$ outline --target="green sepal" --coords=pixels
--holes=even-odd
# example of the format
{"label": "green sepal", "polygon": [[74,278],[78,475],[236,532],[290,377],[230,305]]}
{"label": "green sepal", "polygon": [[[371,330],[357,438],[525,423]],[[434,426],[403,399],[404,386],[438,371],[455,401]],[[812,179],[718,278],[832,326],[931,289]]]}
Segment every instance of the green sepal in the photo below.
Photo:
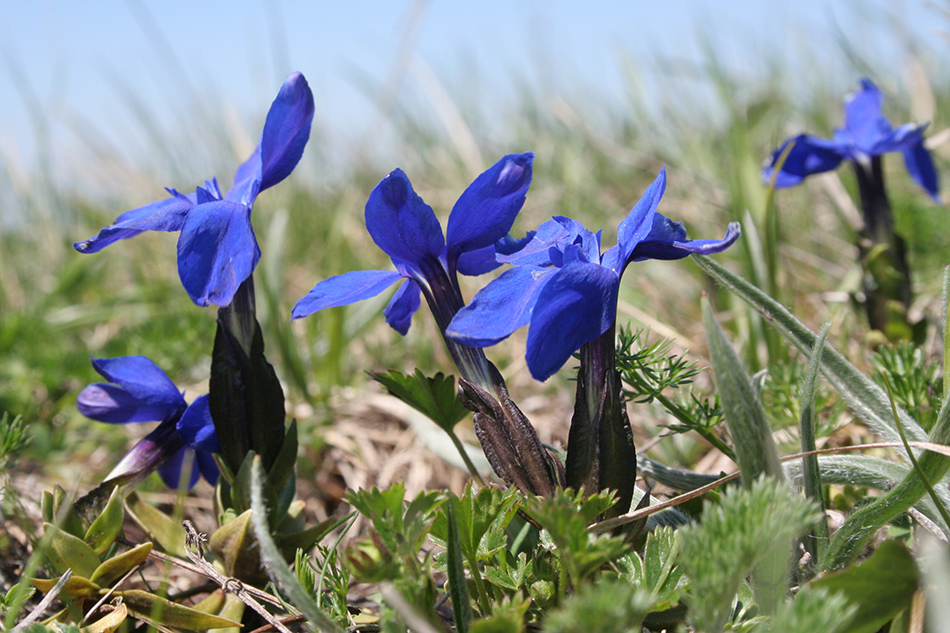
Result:
{"label": "green sepal", "polygon": [[[196,610],[144,591],[138,590],[128,590],[114,593],[115,596],[120,597],[133,616],[155,626],[161,625],[162,630],[168,627],[190,630],[218,629],[228,627],[240,627],[241,623]],[[156,620],[151,619],[157,616]]]}
{"label": "green sepal", "polygon": [[79,538],[49,523],[44,523],[45,533],[49,539],[50,546],[46,553],[51,563],[60,573],[64,573],[67,569],[71,569],[76,575],[88,578],[92,575],[100,563],[99,557],[92,548]]}
{"label": "green sepal", "polygon": [[93,582],[103,586],[110,585],[136,567],[146,561],[152,549],[152,543],[146,542],[119,555],[113,557],[101,563],[89,579]]}
{"label": "green sepal", "polygon": [[133,492],[126,499],[126,509],[131,517],[149,536],[150,540],[154,541],[167,553],[184,558],[186,554],[185,549],[185,541],[186,533],[180,523],[161,511],[143,501]]}
{"label": "green sepal", "polygon": [[467,416],[469,412],[459,399],[454,376],[439,372],[428,378],[417,368],[411,376],[395,370],[384,372],[368,372],[371,377],[382,384],[391,394],[427,416],[446,432],[451,433],[457,423]]}
{"label": "green sepal", "polygon": [[267,478],[271,485],[278,489],[282,488],[293,473],[297,458],[298,444],[297,420],[293,419],[286,431],[282,445],[273,465],[269,470]]}
{"label": "green sepal", "polygon": [[236,518],[218,528],[210,535],[208,544],[209,548],[223,566],[226,575],[235,577],[248,582],[253,582],[259,580],[266,581],[266,577],[261,570],[261,563],[258,545],[251,530],[251,523],[252,510],[248,509]]}
{"label": "green sepal", "polygon": [[[100,586],[86,578],[76,575],[72,575],[61,589],[61,593],[74,599],[86,598],[99,595],[101,590]],[[54,587],[59,579],[31,579],[31,582],[34,587],[45,594],[50,592]]]}
{"label": "green sepal", "polygon": [[102,555],[109,547],[121,532],[125,514],[122,497],[117,486],[112,491],[105,506],[89,527],[85,534],[83,539],[98,555]]}

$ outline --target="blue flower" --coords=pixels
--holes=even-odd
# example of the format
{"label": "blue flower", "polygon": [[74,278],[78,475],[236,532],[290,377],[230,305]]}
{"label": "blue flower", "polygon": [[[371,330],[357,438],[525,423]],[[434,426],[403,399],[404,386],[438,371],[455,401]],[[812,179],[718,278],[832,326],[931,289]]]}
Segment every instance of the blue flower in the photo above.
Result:
{"label": "blue flower", "polygon": [[303,75],[295,72],[286,79],[268,113],[260,144],[248,160],[237,169],[232,187],[223,197],[215,179],[208,181],[193,194],[184,194],[169,188],[170,197],[121,214],[112,225],[101,230],[97,236],[73,245],[81,253],[94,253],[119,240],[132,237],[144,231],[180,231],[178,243],[178,272],[184,288],[196,304],[206,306],[212,303],[221,306],[229,305],[237,289],[252,273],[260,257],[260,251],[250,221],[252,207],[258,193],[286,179],[299,161],[309,137],[314,108],[312,93]]}
{"label": "blue flower", "polygon": [[177,489],[187,459],[190,472],[189,489],[195,485],[200,474],[213,485],[217,480],[219,472],[212,455],[220,450],[209,408],[207,395],[199,397],[190,405],[163,371],[145,356],[127,356],[108,359],[92,359],[93,366],[109,383],[89,384],[78,396],[77,409],[85,416],[98,421],[115,424],[142,422],[160,422],[159,426],[138,442],[110,473],[106,480],[121,478],[137,482],[156,469],[168,487]]}
{"label": "blue flower", "polygon": [[694,253],[706,254],[721,252],[740,236],[739,224],[731,223],[723,240],[687,240],[682,223],[673,222],[655,211],[667,184],[665,168],[618,228],[618,243],[600,255],[600,233],[594,234],[569,217],[557,217],[541,225],[531,241],[516,253],[498,258],[514,266],[482,289],[468,306],[458,312],[446,332],[448,337],[463,344],[478,347],[490,346],[502,340],[521,327],[530,324],[527,341],[526,361],[533,377],[542,381],[554,374],[583,345],[596,339],[610,328],[615,320],[621,276],[629,263],[649,259],[678,259]]}
{"label": "blue flower", "polygon": [[[836,130],[832,140],[804,134],[786,140],[772,155],[762,173],[764,182],[771,182],[774,175],[776,188],[798,185],[807,176],[836,169],[844,159],[860,164],[867,163],[869,158],[892,152],[902,152],[909,175],[936,201],[940,202],[938,176],[932,157],[924,145],[923,131],[927,125],[908,123],[894,129],[882,113],[883,93],[867,78],[861,80],[861,90],[845,100],[845,126]],[[794,143],[778,173],[774,173],[774,167],[790,143]]]}
{"label": "blue flower", "polygon": [[413,315],[421,304],[420,293],[424,293],[442,330],[463,302],[456,281],[456,272],[471,275],[481,274],[497,267],[496,253],[510,252],[518,246],[507,240],[507,235],[524,202],[531,181],[533,153],[507,155],[475,179],[455,204],[449,217],[446,237],[432,209],[415,193],[407,176],[398,168],[385,178],[372,190],[365,209],[365,224],[375,243],[391,258],[396,271],[367,270],[351,272],[327,279],[317,285],[294,306],[292,318],[301,318],[327,308],[346,305],[376,296],[401,279],[408,279],[393,296],[384,312],[387,322],[402,335],[407,333]]}

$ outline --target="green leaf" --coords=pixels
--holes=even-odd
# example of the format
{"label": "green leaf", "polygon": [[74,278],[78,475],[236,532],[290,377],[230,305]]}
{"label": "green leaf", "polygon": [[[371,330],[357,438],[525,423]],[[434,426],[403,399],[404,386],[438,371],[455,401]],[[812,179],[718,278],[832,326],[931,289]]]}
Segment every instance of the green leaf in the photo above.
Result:
{"label": "green leaf", "polygon": [[858,607],[850,626],[844,629],[843,633],[873,633],[902,611],[910,607],[914,594],[921,582],[915,559],[903,544],[891,540],[883,542],[868,559],[859,565],[851,566],[829,574],[810,584],[813,589],[825,589],[832,593],[840,593],[847,597],[849,601]]}
{"label": "green leaf", "polygon": [[[74,599],[90,597],[98,595],[101,589],[99,585],[81,576],[74,575],[69,578],[61,589],[62,593]],[[34,587],[45,594],[50,592],[55,586],[59,579],[31,579],[31,582]]]}
{"label": "green leaf", "polygon": [[[855,367],[842,354],[831,348],[826,348],[822,355],[821,365],[823,374],[854,411],[868,422],[873,430],[887,440],[901,441],[894,422],[889,399],[883,390]],[[708,274],[765,316],[768,323],[774,327],[790,342],[804,354],[811,354],[818,337],[783,306],[740,276],[733,273],[707,256],[691,255],[692,259]],[[910,439],[920,441],[926,440],[927,435],[920,425],[903,410],[899,410],[900,419]]]}
{"label": "green leaf", "polygon": [[275,489],[282,489],[289,477],[293,474],[297,458],[298,444],[298,432],[296,420],[292,420],[285,434],[282,445],[273,465],[268,473],[268,480]]}
{"label": "green leaf", "polygon": [[[815,395],[822,354],[830,325],[829,321],[821,329],[810,357],[802,389],[801,398],[802,402],[800,427],[802,452],[813,452],[816,448],[816,434]],[[823,515],[825,509],[818,455],[810,455],[803,458],[802,467],[804,492],[806,497],[815,501]],[[819,544],[826,542],[829,534],[827,518],[823,516],[813,531],[806,536],[805,545],[813,560],[818,560]]]}
{"label": "green leaf", "polygon": [[639,589],[619,580],[609,580],[593,584],[587,584],[566,600],[561,608],[552,611],[544,620],[544,631],[552,633],[574,633],[580,631],[590,631],[598,633],[627,633],[631,631],[639,631],[644,618],[652,610],[653,598],[649,592]]}
{"label": "green leaf", "polygon": [[724,416],[731,432],[735,451],[743,482],[748,486],[763,474],[784,480],[785,476],[779,458],[776,446],[759,397],[731,344],[713,315],[708,300],[704,297],[702,301],[703,316],[712,365],[715,372],[715,380],[721,399]]}
{"label": "green leaf", "polygon": [[102,586],[108,586],[122,577],[135,567],[146,561],[152,549],[152,543],[147,542],[109,559],[100,564],[90,578],[91,581]]}
{"label": "green leaf", "polygon": [[50,535],[50,546],[46,554],[52,564],[60,573],[64,573],[67,569],[71,569],[74,574],[88,579],[94,572],[100,563],[99,558],[95,551],[82,540],[73,535],[68,533],[49,523],[44,523],[44,531]]}
{"label": "green leaf", "polygon": [[[473,618],[473,614],[465,574],[462,547],[460,540],[458,522],[456,518],[456,505],[454,495],[450,495],[449,499],[443,507],[447,522],[447,572],[449,584],[449,590],[452,601],[456,630],[460,633],[468,633],[469,626]],[[472,569],[473,575],[479,573],[477,569]]]}
{"label": "green leaf", "polygon": [[209,548],[224,567],[224,573],[250,582],[264,581],[266,577],[262,570],[258,547],[251,530],[251,524],[252,510],[248,509],[239,516],[219,527],[210,535],[208,544]]}
{"label": "green leaf", "polygon": [[115,487],[112,492],[103,510],[90,526],[86,532],[83,539],[98,555],[102,555],[109,547],[121,532],[125,514],[122,497],[119,491],[119,487]]}
{"label": "green leaf", "polygon": [[525,629],[525,618],[528,610],[531,605],[531,600],[527,598],[510,598],[506,597],[493,605],[492,613],[486,618],[473,622],[470,628],[470,633],[522,633]]}
{"label": "green leaf", "polygon": [[103,617],[82,628],[82,633],[112,633],[124,622],[128,615],[128,609],[124,604],[120,604],[110,612]]}
{"label": "green leaf", "polygon": [[417,368],[412,376],[407,375],[395,370],[387,372],[370,372],[370,376],[382,384],[393,395],[427,416],[446,432],[451,433],[457,423],[467,416],[469,412],[462,404],[457,394],[454,376],[438,372],[432,377],[426,376]]}
{"label": "green leaf", "polygon": [[185,545],[186,533],[180,524],[171,517],[143,501],[133,491],[126,499],[126,508],[133,520],[146,531],[150,539],[158,543],[165,552],[182,558],[186,558]]}
{"label": "green leaf", "polygon": [[132,615],[155,626],[169,627],[192,630],[218,629],[228,627],[240,627],[241,623],[206,613],[168,600],[159,596],[140,590],[128,590],[114,593],[115,596],[120,597]]}

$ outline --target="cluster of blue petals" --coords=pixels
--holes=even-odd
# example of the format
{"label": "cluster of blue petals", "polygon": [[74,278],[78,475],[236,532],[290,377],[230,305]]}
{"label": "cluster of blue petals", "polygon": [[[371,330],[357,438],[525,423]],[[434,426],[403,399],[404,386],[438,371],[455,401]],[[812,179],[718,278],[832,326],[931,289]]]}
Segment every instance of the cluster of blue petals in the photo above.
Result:
{"label": "cluster of blue petals", "polygon": [[[940,201],[938,175],[932,158],[924,143],[923,131],[927,126],[908,123],[895,129],[882,113],[883,95],[879,88],[868,79],[862,79],[860,91],[845,100],[845,126],[836,130],[831,140],[806,134],[802,134],[784,141],[767,162],[762,174],[763,179],[767,182],[774,180],[776,187],[786,187],[800,184],[807,176],[834,170],[845,160],[862,163],[871,157],[893,152],[901,152],[909,175],[936,201]],[[775,167],[791,142],[793,145],[777,173]]]}
{"label": "cluster of blue petals", "polygon": [[209,408],[207,395],[201,396],[189,405],[173,383],[153,361],[143,356],[128,356],[109,359],[92,359],[93,367],[109,382],[89,384],[78,396],[77,409],[85,416],[98,421],[114,424],[146,422],[160,422],[159,426],[138,443],[115,468],[107,479],[127,474],[144,475],[153,463],[160,462],[156,469],[165,483],[176,490],[179,486],[181,474],[189,455],[193,451],[197,467],[190,465],[189,489],[195,485],[200,475],[213,485],[217,480],[219,472],[212,455],[220,450]]}
{"label": "cluster of blue petals", "polygon": [[741,234],[738,223],[731,223],[722,240],[687,240],[683,225],[655,212],[667,184],[664,168],[618,228],[618,243],[601,255],[600,232],[593,234],[578,222],[566,217],[557,217],[541,225],[531,239],[515,253],[497,256],[499,261],[514,266],[479,291],[470,304],[457,313],[446,332],[448,337],[465,345],[480,347],[493,345],[529,323],[526,359],[533,378],[543,381],[559,370],[575,351],[607,331],[615,321],[621,276],[629,263],[649,259],[679,259],[691,254],[715,254],[729,247]]}
{"label": "cluster of blue petals", "polygon": [[402,279],[407,279],[393,296],[384,312],[387,323],[403,335],[407,333],[413,315],[421,305],[420,293],[445,280],[454,280],[456,272],[468,275],[482,274],[498,267],[497,254],[515,251],[520,245],[510,240],[508,234],[522,205],[531,182],[533,153],[507,155],[475,179],[456,202],[450,214],[445,235],[433,211],[414,190],[406,174],[400,168],[393,171],[374,188],[365,207],[366,228],[375,242],[391,259],[396,271],[371,270],[351,272],[327,279],[317,285],[294,306],[292,318],[301,318],[327,308],[346,305],[376,296]]}
{"label": "cluster of blue petals", "polygon": [[170,197],[124,213],[96,236],[73,245],[75,249],[84,253],[94,253],[117,241],[135,236],[144,231],[179,231],[178,250],[178,270],[182,284],[193,301],[199,305],[229,306],[239,285],[252,274],[260,257],[260,250],[251,225],[250,214],[257,195],[287,177],[298,163],[309,138],[314,109],[313,95],[303,75],[295,72],[286,79],[268,113],[260,144],[251,156],[237,169],[232,187],[223,196],[216,180],[207,181],[192,194],[184,194],[169,188]]}

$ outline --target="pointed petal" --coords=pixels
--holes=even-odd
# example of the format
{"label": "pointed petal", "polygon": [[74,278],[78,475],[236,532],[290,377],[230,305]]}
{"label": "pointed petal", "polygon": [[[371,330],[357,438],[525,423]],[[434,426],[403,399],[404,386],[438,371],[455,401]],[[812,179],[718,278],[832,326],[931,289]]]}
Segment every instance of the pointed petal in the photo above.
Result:
{"label": "pointed petal", "polygon": [[523,205],[532,177],[532,164],[534,153],[514,154],[505,156],[489,169],[477,177],[456,202],[449,217],[446,235],[450,261],[456,259],[461,253],[487,247],[508,234],[518,213]]}
{"label": "pointed petal", "polygon": [[558,371],[582,345],[598,337],[608,328],[615,318],[620,277],[615,272],[597,264],[575,262],[557,271],[539,294],[533,312],[527,340],[526,360],[531,374],[536,380],[543,381]]}
{"label": "pointed petal", "polygon": [[195,452],[200,473],[211,486],[215,486],[219,476],[219,469],[211,453],[206,451],[196,450]]}
{"label": "pointed petal", "polygon": [[552,256],[552,251],[560,251],[568,244],[573,243],[579,237],[585,242],[589,242],[593,235],[579,222],[567,217],[559,216],[543,223],[539,227],[521,247],[508,254],[499,254],[498,261],[515,265],[525,265],[548,266],[555,265]]}
{"label": "pointed petal", "polygon": [[762,172],[762,179],[767,184],[772,182],[774,167],[789,144],[795,142],[775,179],[775,188],[781,188],[796,185],[802,182],[806,176],[833,170],[838,167],[845,156],[845,151],[839,143],[829,140],[803,134],[786,141],[773,153]]}
{"label": "pointed petal", "polygon": [[532,320],[532,313],[539,294],[557,270],[533,266],[520,266],[508,270],[477,293],[470,304],[461,309],[455,316],[446,330],[446,337],[471,347],[484,347],[496,344]]}
{"label": "pointed petal", "polygon": [[199,397],[186,409],[177,423],[176,428],[186,445],[197,450],[221,453],[221,448],[216,436],[214,424],[210,412],[208,394]]}
{"label": "pointed petal", "polygon": [[164,420],[169,414],[169,409],[151,406],[136,398],[120,387],[104,383],[95,383],[87,386],[81,391],[77,398],[77,409],[82,415],[97,421],[115,424],[123,424],[133,422],[152,422]]}
{"label": "pointed petal", "polygon": [[367,229],[376,244],[392,258],[412,265],[427,258],[440,258],[445,245],[441,227],[433,211],[414,191],[408,178],[400,169],[396,169],[380,182],[371,193],[365,208],[365,220]]}
{"label": "pointed petal", "polygon": [[378,295],[402,277],[397,271],[354,271],[326,279],[318,284],[304,297],[297,302],[292,311],[292,319],[302,318],[324,309],[346,305],[370,298]]}
{"label": "pointed petal", "polygon": [[164,483],[170,488],[174,490],[178,490],[180,486],[180,482],[183,472],[189,473],[189,483],[186,489],[191,490],[197,482],[200,475],[200,471],[199,466],[195,457],[195,450],[185,447],[176,452],[163,463],[156,468]]}
{"label": "pointed petal", "polygon": [[177,231],[181,229],[188,211],[194,206],[194,202],[183,196],[175,196],[155,202],[121,214],[112,225],[101,230],[98,235],[83,241],[74,243],[74,248],[81,253],[94,253],[119,240],[133,237],[146,230],[159,231]]}
{"label": "pointed petal", "polygon": [[269,110],[262,135],[260,154],[262,166],[260,190],[264,190],[278,183],[288,176],[299,161],[310,136],[311,124],[314,114],[314,103],[312,93],[306,80],[301,73],[295,72],[288,76]]}
{"label": "pointed petal", "polygon": [[903,154],[906,167],[914,181],[924,188],[936,202],[941,203],[938,175],[931,154],[926,148],[921,137],[918,142],[903,150]]}
{"label": "pointed petal", "polygon": [[728,225],[726,235],[720,240],[707,239],[701,240],[687,240],[685,228],[681,222],[674,222],[658,213],[655,219],[653,228],[647,238],[637,246],[631,254],[630,261],[642,261],[648,259],[671,260],[680,259],[692,254],[702,254],[707,255],[721,252],[733,244],[741,235],[741,229],[739,223],[733,222]]}
{"label": "pointed petal", "polygon": [[502,264],[496,260],[496,245],[491,245],[486,247],[461,253],[456,262],[456,269],[458,273],[470,276],[478,276],[487,273],[497,268]]}
{"label": "pointed petal", "polygon": [[[619,225],[617,235],[618,256],[621,262],[626,262],[634,249],[650,232],[653,225],[657,207],[665,191],[666,183],[666,172],[664,167],[625,219]],[[613,268],[616,273],[622,272],[622,268]]]}
{"label": "pointed petal", "polygon": [[247,207],[251,207],[261,189],[261,176],[262,172],[261,153],[261,148],[259,145],[249,158],[239,166],[235,174],[234,183],[224,198]]}
{"label": "pointed petal", "polygon": [[406,335],[411,324],[412,317],[421,305],[421,289],[416,281],[410,279],[401,286],[393,296],[384,311],[387,323],[400,334]]}
{"label": "pointed petal", "polygon": [[125,390],[129,395],[149,406],[167,411],[173,411],[184,405],[184,399],[174,384],[156,364],[145,356],[125,356],[108,359],[92,359],[92,364],[95,370],[110,382]]}
{"label": "pointed petal", "polygon": [[858,150],[866,154],[873,155],[872,148],[892,131],[891,124],[882,114],[883,94],[873,82],[866,78],[861,80],[861,90],[847,98],[845,102],[845,123],[844,130]]}
{"label": "pointed petal", "polygon": [[194,207],[188,215],[178,242],[178,267],[180,279],[189,295],[197,305],[206,306],[212,303],[221,307],[229,305],[239,285],[251,275],[260,257],[260,251],[250,223],[250,210],[242,205],[227,201],[217,201]]}

